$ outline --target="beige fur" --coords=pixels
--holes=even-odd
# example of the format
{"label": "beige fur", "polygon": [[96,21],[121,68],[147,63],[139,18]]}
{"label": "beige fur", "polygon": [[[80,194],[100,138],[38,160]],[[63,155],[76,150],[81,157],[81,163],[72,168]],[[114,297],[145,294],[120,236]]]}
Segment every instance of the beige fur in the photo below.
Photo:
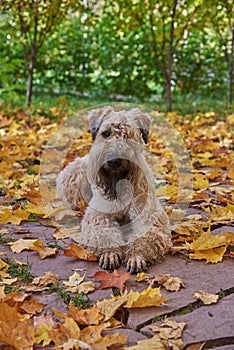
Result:
{"label": "beige fur", "polygon": [[88,204],[81,226],[80,244],[96,253],[99,257],[99,265],[105,269],[115,269],[124,261],[126,265],[126,269],[131,272],[138,272],[146,269],[147,265],[160,260],[171,245],[171,232],[168,218],[155,195],[154,176],[143,155],[143,145],[147,140],[151,117],[136,108],[129,111],[122,111],[116,112],[111,106],[90,111],[89,116],[91,133],[95,141],[89,154],[82,158],[78,158],[67,166],[59,175],[57,181],[57,188],[59,195],[65,203],[73,209],[77,209],[77,202],[85,200]]}

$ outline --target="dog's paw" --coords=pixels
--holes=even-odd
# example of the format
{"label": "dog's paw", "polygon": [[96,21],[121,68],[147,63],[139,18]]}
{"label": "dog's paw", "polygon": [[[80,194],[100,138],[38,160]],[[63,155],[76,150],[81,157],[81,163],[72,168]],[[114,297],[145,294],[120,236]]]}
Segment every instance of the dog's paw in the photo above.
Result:
{"label": "dog's paw", "polygon": [[128,272],[133,273],[138,273],[146,270],[147,268],[147,262],[140,256],[132,256],[127,260],[126,269]]}
{"label": "dog's paw", "polygon": [[118,253],[109,251],[111,252],[103,252],[100,257],[99,260],[99,265],[102,269],[107,270],[112,270],[116,269],[120,266],[121,260],[120,256]]}

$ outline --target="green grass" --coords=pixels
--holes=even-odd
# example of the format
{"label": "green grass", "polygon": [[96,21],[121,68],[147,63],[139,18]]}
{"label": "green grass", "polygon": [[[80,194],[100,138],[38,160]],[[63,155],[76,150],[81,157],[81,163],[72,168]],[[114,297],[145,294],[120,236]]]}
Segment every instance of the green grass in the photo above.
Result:
{"label": "green grass", "polygon": [[31,283],[34,277],[30,272],[31,266],[30,264],[25,265],[27,266],[22,266],[22,267],[11,261],[9,263],[8,261],[9,267],[7,272],[10,274],[11,277],[17,277],[19,281],[25,283]]}
{"label": "green grass", "polygon": [[0,244],[6,244],[14,241],[16,240],[11,237],[0,234]]}
{"label": "green grass", "polygon": [[68,305],[72,301],[76,307],[80,307],[84,309],[89,308],[90,306],[90,301],[88,295],[82,292],[81,293],[77,293],[73,298],[65,289],[64,291],[63,287],[58,284],[50,286],[48,291],[52,293],[52,292],[56,292],[58,296],[62,299],[65,304]]}
{"label": "green grass", "polygon": [[[113,99],[94,97],[79,97],[72,95],[65,95],[45,94],[41,93],[37,96],[35,92],[28,112],[34,113],[38,113],[53,119],[59,118],[59,116],[55,117],[50,109],[50,108],[55,107],[59,108],[62,112],[76,112],[83,109],[90,108],[97,105],[105,103],[122,102],[120,100],[117,101]],[[217,97],[213,98],[209,96],[193,95],[187,95],[175,94],[173,97],[173,111],[177,112],[183,115],[201,112],[215,111],[223,115],[233,112],[231,106],[227,108],[227,103],[224,96]],[[136,104],[137,105],[143,105],[146,107],[162,112],[166,112],[166,98],[161,98],[154,101],[150,99],[139,100],[141,99],[132,99],[124,98],[123,102]],[[23,94],[18,100],[8,101],[6,100],[2,107],[3,108],[15,107],[19,109],[25,109]]]}

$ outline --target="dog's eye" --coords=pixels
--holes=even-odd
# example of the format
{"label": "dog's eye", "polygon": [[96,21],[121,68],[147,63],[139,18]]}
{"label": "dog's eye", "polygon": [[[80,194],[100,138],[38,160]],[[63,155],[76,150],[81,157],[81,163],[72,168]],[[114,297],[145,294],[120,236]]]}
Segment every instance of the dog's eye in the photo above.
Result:
{"label": "dog's eye", "polygon": [[102,135],[104,138],[108,138],[111,134],[111,130],[109,129],[105,131],[102,133]]}

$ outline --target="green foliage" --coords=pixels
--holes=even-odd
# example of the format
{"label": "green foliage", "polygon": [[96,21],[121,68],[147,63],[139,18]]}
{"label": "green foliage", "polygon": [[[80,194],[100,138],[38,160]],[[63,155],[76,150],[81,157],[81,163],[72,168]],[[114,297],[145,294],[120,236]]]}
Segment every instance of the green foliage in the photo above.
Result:
{"label": "green foliage", "polygon": [[[36,8],[35,1],[7,0],[0,7],[2,14],[0,29],[0,103],[4,101],[17,103],[22,101],[22,93],[27,83],[25,64],[28,69],[32,52],[35,21],[38,17],[36,49],[37,55],[34,67],[34,101],[43,99],[50,101],[52,94],[75,96],[72,101],[86,94],[95,98],[117,98],[146,101],[150,99],[158,106],[168,98],[166,87],[169,80],[174,102],[177,109],[177,100],[182,96],[196,101],[197,105],[207,96],[211,100],[223,102],[227,93],[229,94],[229,103],[232,96],[233,62],[233,27],[232,12],[233,2],[229,0],[208,1],[208,6],[201,0],[192,1],[162,0],[157,2],[140,0],[121,0],[93,2],[88,6],[79,1],[63,0],[60,8],[55,0],[44,2]],[[19,14],[23,11],[23,29]],[[30,12],[33,3],[34,10]]]}
{"label": "green foliage", "polygon": [[10,275],[12,277],[17,277],[19,281],[28,283],[31,282],[32,282],[33,278],[34,278],[30,271],[31,266],[29,264],[25,266],[22,267],[17,264],[13,262],[10,262],[9,265],[8,271],[7,271]]}

